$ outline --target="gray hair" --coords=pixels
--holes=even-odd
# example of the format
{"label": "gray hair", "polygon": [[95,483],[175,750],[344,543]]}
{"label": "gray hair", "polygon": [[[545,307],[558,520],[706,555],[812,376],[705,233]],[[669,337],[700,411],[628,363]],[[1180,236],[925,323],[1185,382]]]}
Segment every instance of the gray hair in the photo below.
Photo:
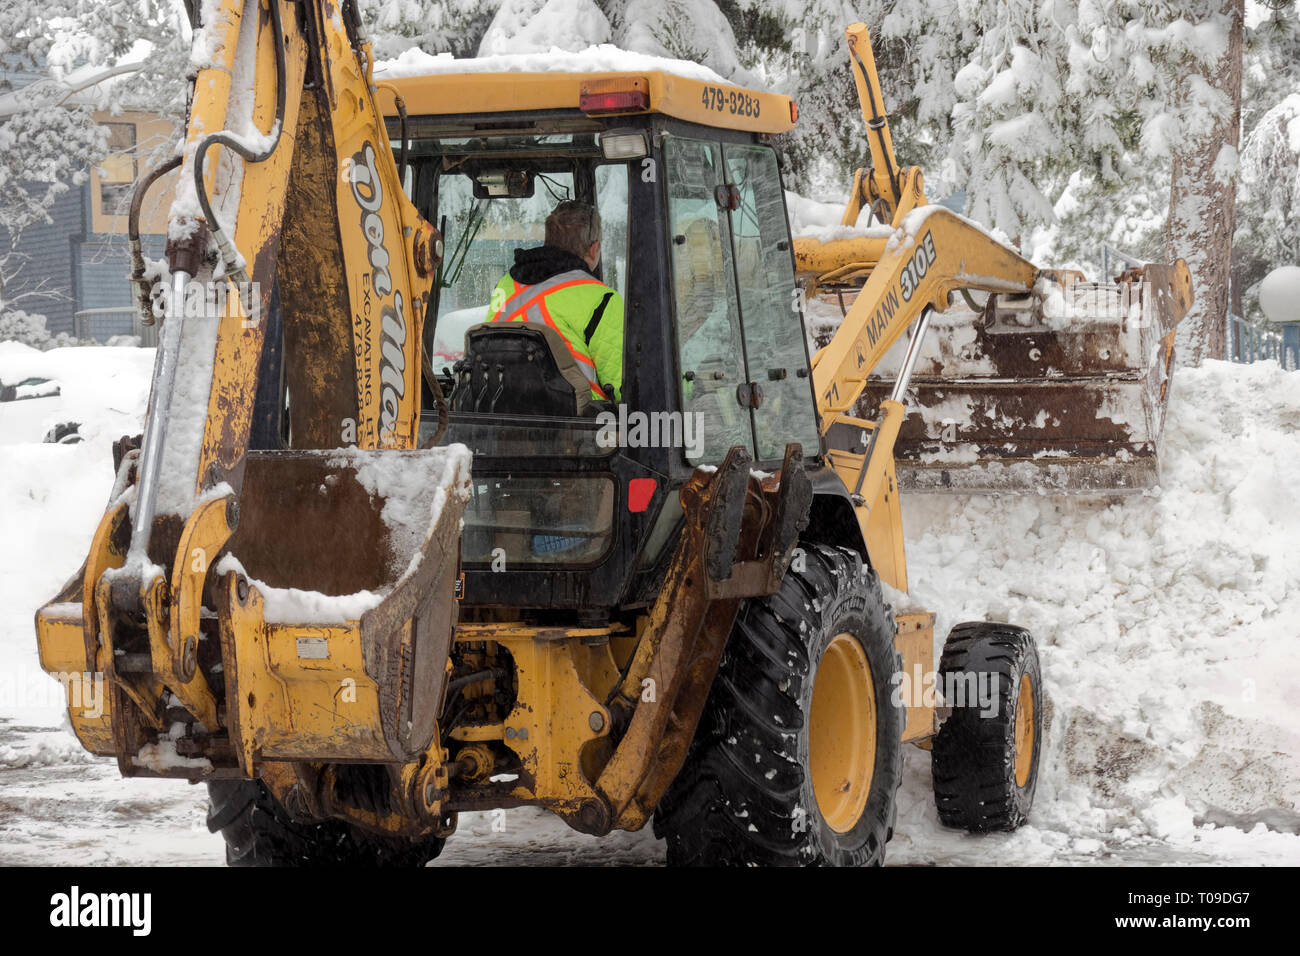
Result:
{"label": "gray hair", "polygon": [[599,242],[602,236],[601,220],[597,208],[591,204],[575,200],[566,200],[559,203],[547,218],[545,225],[545,244],[559,248],[579,257],[586,255],[592,243]]}

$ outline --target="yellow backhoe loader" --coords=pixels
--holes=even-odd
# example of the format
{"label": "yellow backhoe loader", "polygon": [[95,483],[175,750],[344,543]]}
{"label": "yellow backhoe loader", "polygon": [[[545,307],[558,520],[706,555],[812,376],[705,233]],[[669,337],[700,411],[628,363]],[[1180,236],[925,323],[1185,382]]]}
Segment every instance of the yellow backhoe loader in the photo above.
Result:
{"label": "yellow backhoe loader", "polygon": [[[774,137],[795,125],[791,99],[660,72],[378,75],[351,0],[216,0],[194,15],[198,69],[183,150],[140,183],[132,210],[164,172],[180,167],[161,289],[167,304],[143,437],[117,444],[117,481],[84,565],[36,618],[42,666],[68,682],[70,723],[89,752],[116,757],[122,774],[203,781],[232,865],[363,861],[418,865],[438,854],[462,811],[540,805],[590,835],[654,824],[672,864],[881,863],[893,827],[903,742],[932,749],[936,799],[945,824],[977,830],[1016,828],[1030,811],[1042,741],[1042,679],[1030,634],[1010,624],[959,624],[935,672],[932,614],[891,614],[880,582],[907,588],[894,453],[930,317],[966,289],[992,294],[981,321],[998,325],[1006,308],[1032,316],[1049,275],[948,210],[923,204],[919,172],[894,167],[865,27],[849,28],[877,166],[856,185],[848,221],[866,204],[891,227],[888,239],[851,241],[851,254],[792,243]],[[597,401],[574,383],[544,326],[485,322],[492,290],[517,248],[535,243],[548,210],[569,196],[597,205],[604,225],[601,277],[625,299],[623,404]],[[809,358],[795,263],[812,285],[854,298],[839,333]],[[1176,322],[1183,267],[1148,269],[1141,304]],[[891,347],[913,330],[890,392],[873,418],[852,416]],[[72,675],[102,675],[109,691],[102,714],[80,707]],[[217,287],[228,294],[219,317],[185,308],[186,297]],[[135,274],[147,307],[153,270],[137,255]]]}

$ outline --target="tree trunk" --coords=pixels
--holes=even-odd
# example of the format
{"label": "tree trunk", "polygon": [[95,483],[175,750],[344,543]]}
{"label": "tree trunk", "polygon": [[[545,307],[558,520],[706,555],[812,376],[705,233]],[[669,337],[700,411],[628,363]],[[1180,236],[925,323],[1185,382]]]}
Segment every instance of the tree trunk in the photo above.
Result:
{"label": "tree trunk", "polygon": [[1204,80],[1227,98],[1231,106],[1203,136],[1187,139],[1173,152],[1170,212],[1166,226],[1166,248],[1169,258],[1183,257],[1192,272],[1195,301],[1176,333],[1177,365],[1197,366],[1206,358],[1226,359],[1226,330],[1230,301],[1231,253],[1235,225],[1236,167],[1241,112],[1244,0],[1223,0],[1218,12],[1231,22],[1225,55],[1205,71]]}

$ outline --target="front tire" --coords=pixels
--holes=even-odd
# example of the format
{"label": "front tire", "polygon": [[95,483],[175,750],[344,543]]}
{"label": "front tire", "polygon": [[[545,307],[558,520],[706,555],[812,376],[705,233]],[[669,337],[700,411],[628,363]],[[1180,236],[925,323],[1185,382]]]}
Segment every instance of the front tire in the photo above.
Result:
{"label": "front tire", "polygon": [[379,835],[342,821],[301,822],[292,818],[263,783],[257,780],[223,780],[208,783],[209,809],[207,823],[210,832],[220,832],[226,843],[226,865],[240,867],[275,866],[327,866],[350,865],[397,867],[422,866],[440,854],[446,839],[435,837],[409,840]]}
{"label": "front tire", "polygon": [[902,710],[893,701],[893,677],[902,664],[894,648],[894,625],[877,577],[852,550],[806,544],[774,596],[747,600],[739,613],[686,763],[656,810],[655,833],[667,841],[668,865],[880,865],[892,830],[901,765]]}
{"label": "front tire", "polygon": [[1006,624],[975,622],[954,626],[945,645],[940,668],[942,686],[970,686],[970,675],[975,675],[975,688],[982,694],[987,687],[996,699],[996,712],[988,713],[979,702],[958,701],[937,735],[932,748],[932,782],[940,820],[945,826],[979,832],[1016,830],[1028,818],[1037,784],[1043,719],[1041,668],[1032,636],[1026,629]]}

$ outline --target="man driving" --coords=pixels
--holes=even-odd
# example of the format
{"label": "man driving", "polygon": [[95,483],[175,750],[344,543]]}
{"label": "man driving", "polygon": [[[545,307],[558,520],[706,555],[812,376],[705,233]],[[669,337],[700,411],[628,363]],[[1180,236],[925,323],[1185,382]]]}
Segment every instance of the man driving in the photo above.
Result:
{"label": "man driving", "polygon": [[601,220],[596,206],[572,199],[560,202],[546,219],[544,244],[536,248],[515,250],[515,263],[497,285],[492,296],[487,321],[529,321],[547,325],[559,333],[591,388],[593,399],[621,401],[623,349],[624,304],[620,294],[597,279],[594,273],[601,257]]}

